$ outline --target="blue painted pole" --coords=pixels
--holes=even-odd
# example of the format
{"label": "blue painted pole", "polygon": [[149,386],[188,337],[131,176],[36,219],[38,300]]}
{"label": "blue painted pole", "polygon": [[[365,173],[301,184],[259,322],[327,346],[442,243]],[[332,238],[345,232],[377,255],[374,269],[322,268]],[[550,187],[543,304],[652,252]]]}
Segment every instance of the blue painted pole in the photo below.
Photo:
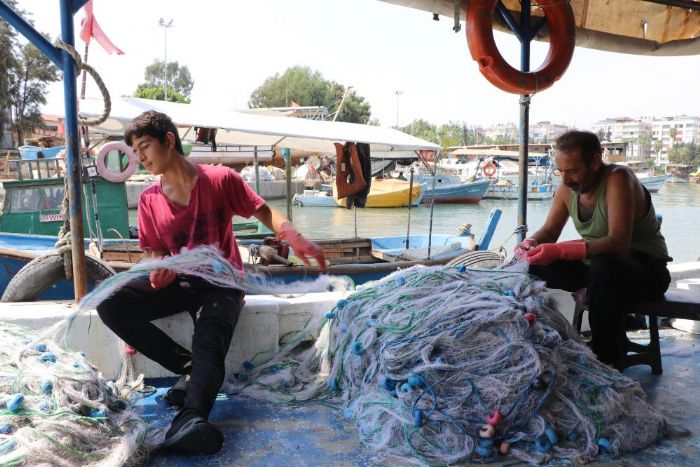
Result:
{"label": "blue painted pole", "polygon": [[495,209],[491,211],[486,227],[483,232],[477,244],[477,250],[487,250],[489,246],[497,226],[503,212],[499,209]]}
{"label": "blue painted pole", "polygon": [[[66,124],[66,176],[68,180],[69,214],[72,244],[72,261],[75,295],[76,302],[80,300],[87,292],[87,277],[85,265],[82,210],[80,193],[81,181],[80,158],[77,118],[77,106],[76,69],[73,60],[67,53],[56,48],[31,25],[1,0],[0,1],[0,16],[25,37],[55,64],[62,69],[64,81],[64,93]],[[74,39],[73,16],[89,0],[61,0],[60,4],[62,41],[74,47]]]}
{"label": "blue painted pole", "polygon": [[[61,50],[64,88],[66,145],[66,171],[69,205],[69,213],[71,237],[73,277],[76,303],[87,294],[87,277],[85,259],[83,229],[83,220],[81,200],[81,173],[79,135],[78,128],[76,71],[75,64],[67,52]],[[61,0],[60,4],[61,26],[61,39],[67,44],[74,46],[74,34],[73,19],[76,3],[72,0]]]}
{"label": "blue painted pole", "polygon": [[0,16],[6,20],[9,24],[25,37],[53,62],[56,66],[61,67],[62,63],[61,54],[55,47],[30,24],[19,15],[6,4],[0,0]]}

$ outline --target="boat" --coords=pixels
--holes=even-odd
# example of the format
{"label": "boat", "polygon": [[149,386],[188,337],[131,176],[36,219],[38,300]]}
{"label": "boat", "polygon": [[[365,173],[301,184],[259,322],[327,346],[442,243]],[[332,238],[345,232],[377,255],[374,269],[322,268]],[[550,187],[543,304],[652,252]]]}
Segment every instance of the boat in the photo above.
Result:
{"label": "boat", "polygon": [[292,201],[294,205],[301,207],[330,207],[337,208],[338,205],[332,194],[324,190],[309,190],[305,189],[302,194],[295,194]]}
{"label": "boat", "polygon": [[434,199],[433,196],[433,175],[419,175],[415,177],[414,182],[421,183],[424,187],[425,194],[422,200],[426,203],[434,202],[437,203],[478,203],[486,194],[491,184],[491,180],[487,179],[483,179],[471,181],[463,181],[459,176],[451,175],[438,175],[435,179]]}
{"label": "boat", "polygon": [[[350,277],[356,285],[381,278],[397,270],[417,265],[438,265],[445,264],[467,252],[477,250],[487,250],[501,216],[500,209],[493,209],[485,229],[476,242],[469,229],[460,226],[453,235],[444,234],[399,236],[384,236],[361,238],[329,239],[318,239],[314,240],[323,250],[328,263],[326,274]],[[56,236],[31,234],[0,233],[0,293],[4,292],[10,281],[22,267],[35,258],[55,252]],[[298,258],[292,257],[289,265],[275,264],[263,265],[251,254],[250,245],[260,245],[261,239],[240,237],[237,232],[237,241],[246,271],[263,274],[283,282],[314,279],[323,273],[318,266],[307,267]],[[117,272],[125,271],[144,257],[145,253],[140,248],[136,239],[122,238],[112,238],[103,240],[101,252],[103,262]],[[35,298],[49,300],[71,299],[73,292],[72,284],[61,278]]]}
{"label": "boat", "polygon": [[[460,176],[464,180],[491,180],[490,185],[483,199],[517,200],[519,195],[519,156],[518,152],[489,147],[484,148],[476,147],[462,147],[451,150],[440,164],[440,169],[444,172]],[[530,153],[528,160],[528,185],[527,194],[528,200],[547,200],[552,199],[558,186],[553,177],[555,168],[550,155],[543,153]]]}
{"label": "boat", "polygon": [[674,164],[670,163],[666,165],[666,173],[669,177],[666,179],[666,183],[689,183],[690,174],[693,170],[693,166],[685,164]]}
{"label": "boat", "polygon": [[18,150],[22,159],[27,160],[48,159],[57,157],[61,151],[63,151],[65,147],[64,146],[46,147],[34,146],[26,145],[24,146],[19,146]]}
{"label": "boat", "polygon": [[635,174],[644,187],[651,193],[657,193],[664,185],[669,177],[668,175],[653,175],[647,172],[636,172]]}
{"label": "boat", "polygon": [[[414,182],[412,189],[410,183],[406,181],[397,179],[383,179],[372,181],[365,208],[381,208],[404,207],[409,205],[418,206],[423,199],[425,193],[420,184]],[[338,199],[334,188],[333,197],[338,206],[347,208],[348,198]]]}

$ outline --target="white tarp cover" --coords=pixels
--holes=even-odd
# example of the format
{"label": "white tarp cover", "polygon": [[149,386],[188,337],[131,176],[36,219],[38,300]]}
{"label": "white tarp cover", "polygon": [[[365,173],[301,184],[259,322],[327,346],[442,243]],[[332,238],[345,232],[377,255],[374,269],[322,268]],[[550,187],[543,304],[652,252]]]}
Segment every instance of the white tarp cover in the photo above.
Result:
{"label": "white tarp cover", "polygon": [[[666,5],[652,1],[636,0],[561,0],[570,2],[574,12],[576,27],[576,42],[577,46],[622,53],[646,55],[691,55],[700,54],[700,10]],[[455,0],[380,0],[390,3],[410,7],[454,18]],[[503,0],[503,4],[513,13],[515,19],[519,20],[520,0]],[[494,29],[510,32],[509,28],[501,21],[500,16],[496,14],[494,18]],[[542,10],[536,7],[537,1],[532,0],[532,15],[542,16]],[[548,31],[545,26],[536,40],[548,40]],[[461,11],[460,20],[464,20],[464,12],[469,0],[461,0]],[[690,4],[700,5],[700,0],[682,0]],[[464,36],[464,28],[459,35]]]}
{"label": "white tarp cover", "polygon": [[[114,134],[122,134],[132,119],[148,110],[160,111],[170,116],[176,125],[187,127],[203,127],[219,129],[216,138],[217,144],[225,144],[255,146],[275,146],[308,151],[335,153],[334,142],[370,143],[372,152],[389,151],[439,150],[440,146],[393,129],[358,124],[261,115],[192,104],[184,104],[127,97],[113,99],[109,120],[94,129]],[[99,100],[87,99],[79,101],[79,111],[81,115],[96,116],[101,114],[103,103]],[[191,130],[187,137],[194,138],[194,134]]]}

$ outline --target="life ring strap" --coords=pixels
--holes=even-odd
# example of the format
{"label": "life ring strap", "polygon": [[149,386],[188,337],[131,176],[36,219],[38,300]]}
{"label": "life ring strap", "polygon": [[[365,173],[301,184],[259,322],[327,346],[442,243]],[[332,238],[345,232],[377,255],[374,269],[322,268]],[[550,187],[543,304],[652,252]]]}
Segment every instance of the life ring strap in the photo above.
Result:
{"label": "life ring strap", "polygon": [[550,87],[559,80],[570,64],[575,46],[575,18],[569,1],[558,0],[539,0],[538,5],[543,11],[550,29],[550,47],[544,62],[535,72],[521,72],[507,63],[498,50],[493,35],[493,16],[500,0],[469,0],[466,9],[466,33],[469,49],[473,59],[479,64],[480,72],[493,84],[500,89],[512,93],[523,95],[537,93]]}

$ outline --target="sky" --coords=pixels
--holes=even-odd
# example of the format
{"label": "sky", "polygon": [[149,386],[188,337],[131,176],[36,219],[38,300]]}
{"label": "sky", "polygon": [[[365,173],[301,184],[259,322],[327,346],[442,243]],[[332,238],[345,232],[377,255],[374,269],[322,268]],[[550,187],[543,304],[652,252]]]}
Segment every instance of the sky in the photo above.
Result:
{"label": "sky", "polygon": [[[251,92],[268,77],[296,65],[309,66],[327,78],[352,87],[371,104],[372,116],[387,126],[404,125],[419,117],[438,125],[450,121],[462,121],[475,126],[519,121],[518,96],[495,89],[480,73],[469,53],[464,30],[454,34],[450,17],[433,22],[432,14],[375,0],[199,0],[195,2],[180,0],[94,0],[94,14],[103,29],[125,55],[108,55],[94,40],[90,46],[89,61],[102,76],[112,95],[131,95],[142,81],[145,67],[165,54],[164,29],[157,25],[161,17],[174,22],[167,32],[167,59],[188,66],[195,82],[191,97],[193,103],[230,108],[246,108]],[[700,93],[696,91],[700,67],[700,57],[643,57],[577,48],[567,73],[553,87],[532,97],[530,122],[550,121],[584,129],[602,118],[616,117],[700,115]],[[54,38],[60,34],[59,0],[18,0],[19,7],[30,13],[38,29]],[[496,41],[505,58],[517,65],[520,45],[513,36],[496,32]],[[62,87],[59,83],[51,85],[47,113],[62,106]],[[540,66],[549,45],[533,42],[532,70]],[[88,96],[98,97],[96,87],[88,83]],[[77,12],[76,32],[83,13]],[[76,36],[81,54],[84,45]]]}

